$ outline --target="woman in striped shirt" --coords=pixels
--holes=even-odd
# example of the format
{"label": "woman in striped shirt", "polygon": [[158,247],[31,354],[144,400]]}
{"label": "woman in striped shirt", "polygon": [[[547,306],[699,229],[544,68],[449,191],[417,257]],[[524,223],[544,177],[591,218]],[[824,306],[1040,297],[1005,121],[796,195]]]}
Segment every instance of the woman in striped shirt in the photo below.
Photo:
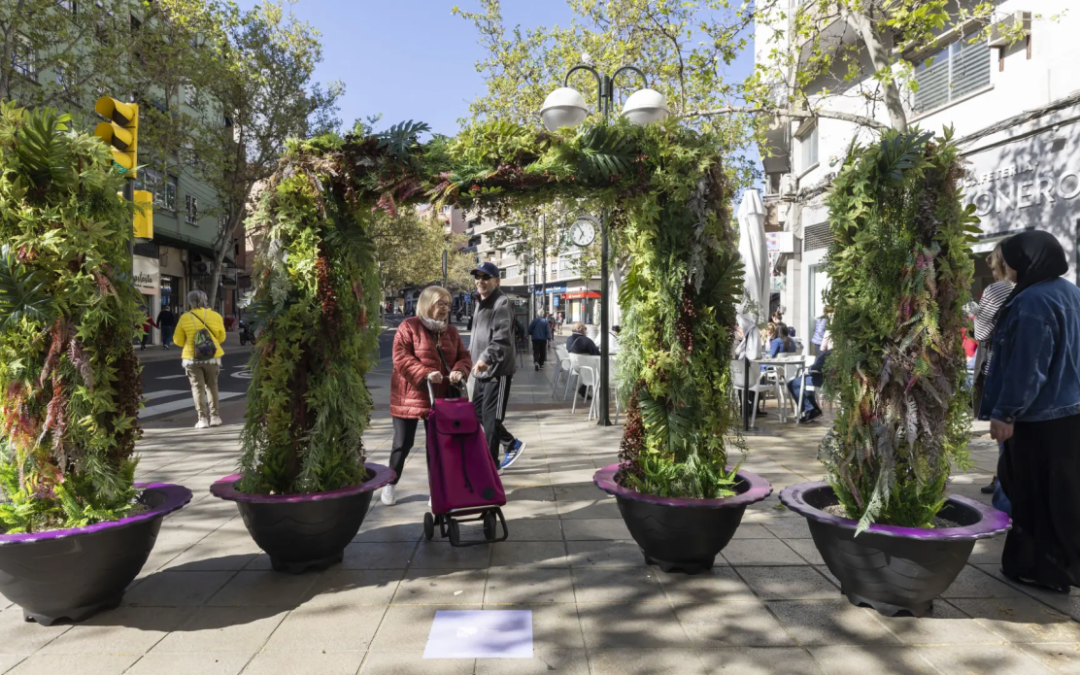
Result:
{"label": "woman in striped shirt", "polygon": [[[990,341],[995,325],[995,318],[1012,291],[1014,285],[1007,277],[1001,244],[999,243],[986,260],[996,281],[985,289],[974,313],[974,337],[978,344],[974,365],[975,379],[973,390],[973,402],[976,416],[982,397],[983,384],[990,364]],[[1006,512],[1010,512],[1008,500],[998,485],[998,480],[996,475],[989,484],[981,489],[984,494],[994,494],[993,501],[996,508]],[[999,455],[1003,444],[999,444]]]}

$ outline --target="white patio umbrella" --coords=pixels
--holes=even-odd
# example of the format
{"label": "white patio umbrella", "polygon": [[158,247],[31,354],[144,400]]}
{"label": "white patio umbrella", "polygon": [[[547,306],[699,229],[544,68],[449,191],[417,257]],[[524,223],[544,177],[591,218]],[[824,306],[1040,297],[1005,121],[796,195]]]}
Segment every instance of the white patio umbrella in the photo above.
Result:
{"label": "white patio umbrella", "polygon": [[[745,193],[737,213],[740,232],[739,251],[745,266],[745,293],[748,301],[756,303],[758,310],[753,317],[755,323],[763,320],[768,313],[770,299],[768,260],[764,230],[765,210],[757,189],[750,189]],[[748,311],[744,305],[743,312]]]}
{"label": "white patio umbrella", "polygon": [[[769,312],[769,271],[764,229],[765,210],[757,189],[746,190],[737,214],[740,232],[739,250],[745,266],[744,284],[746,301],[741,309],[739,321],[744,333],[744,341],[740,347],[738,356],[743,359],[744,377],[743,382],[748,392],[750,384],[749,362],[760,356],[760,339],[756,326]],[[743,405],[744,421],[744,430],[749,431],[749,395],[747,394]]]}

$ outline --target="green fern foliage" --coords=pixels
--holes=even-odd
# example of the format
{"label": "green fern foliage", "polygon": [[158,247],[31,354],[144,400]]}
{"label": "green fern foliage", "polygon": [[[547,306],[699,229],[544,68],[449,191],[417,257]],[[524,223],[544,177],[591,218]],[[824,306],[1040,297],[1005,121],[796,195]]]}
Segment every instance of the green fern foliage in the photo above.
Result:
{"label": "green fern foliage", "polygon": [[879,142],[866,147],[853,147],[828,197],[833,242],[827,257],[831,284],[826,301],[836,309],[831,329],[835,345],[830,361],[829,385],[839,396],[841,407],[834,427],[821,444],[820,455],[828,466],[831,484],[850,518],[859,519],[859,532],[874,523],[928,528],[944,502],[944,489],[953,463],[965,466],[969,400],[961,331],[973,268],[968,237],[977,222],[972,208],[963,206],[960,182],[964,171],[949,129],[943,134],[885,132]]}
{"label": "green fern foliage", "polygon": [[0,323],[0,529],[10,533],[74,527],[121,518],[137,508],[134,447],[140,433],[136,417],[142,395],[138,361],[133,352],[134,327],[141,318],[141,298],[129,280],[117,272],[131,268],[127,250],[133,211],[116,197],[124,179],[113,172],[110,154],[98,138],[66,130],[66,118],[49,109],[29,112],[5,102],[0,109]]}

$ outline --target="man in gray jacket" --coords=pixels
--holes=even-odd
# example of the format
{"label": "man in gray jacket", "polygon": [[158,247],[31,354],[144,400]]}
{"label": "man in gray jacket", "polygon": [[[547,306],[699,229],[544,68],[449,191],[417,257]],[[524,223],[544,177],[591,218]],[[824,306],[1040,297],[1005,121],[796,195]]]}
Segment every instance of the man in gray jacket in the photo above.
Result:
{"label": "man in gray jacket", "polygon": [[[515,343],[510,299],[499,290],[500,276],[498,267],[493,262],[484,262],[472,272],[480,299],[474,313],[470,346],[470,351],[474,365],[472,374],[475,378],[473,401],[477,416],[481,423],[493,458],[501,471],[514,463],[524,450],[525,443],[515,438],[503,425],[512,380],[515,370]],[[499,444],[506,445],[506,453],[501,465],[499,461]]]}

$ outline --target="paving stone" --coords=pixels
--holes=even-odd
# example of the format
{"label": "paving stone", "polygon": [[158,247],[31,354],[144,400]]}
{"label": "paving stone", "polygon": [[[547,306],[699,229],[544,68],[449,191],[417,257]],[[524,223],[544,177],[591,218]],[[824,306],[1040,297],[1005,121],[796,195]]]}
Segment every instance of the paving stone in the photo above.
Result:
{"label": "paving stone", "polygon": [[1053,672],[1029,654],[1013,646],[1003,646],[981,645],[973,646],[952,645],[948,646],[924,647],[917,648],[918,653],[943,673],[974,673],[992,675],[1048,675]]}
{"label": "paving stone", "polygon": [[939,598],[934,601],[932,612],[920,618],[908,616],[887,617],[879,615],[875,617],[903,642],[910,645],[915,644],[933,645],[948,644],[978,644],[1001,643],[1003,638],[991,632],[948,602]]}
{"label": "paving stone", "polygon": [[483,570],[450,571],[413,569],[406,572],[405,577],[400,583],[397,592],[392,599],[393,604],[476,604],[484,602],[485,588],[488,572]]}
{"label": "paving stone", "polygon": [[24,660],[7,672],[13,675],[56,675],[56,673],[78,673],[78,675],[121,675],[140,657],[131,655],[83,654],[79,655],[55,654],[36,654]]}
{"label": "paving stone", "polygon": [[465,547],[454,547],[444,541],[422,541],[418,546],[411,567],[415,569],[485,569],[489,567],[493,548],[501,544],[487,544]]}
{"label": "paving stone", "polygon": [[476,659],[423,659],[423,649],[410,651],[369,652],[360,668],[360,675],[416,675],[421,673],[425,675],[473,675]]}
{"label": "paving stone", "polygon": [[277,606],[294,607],[300,604],[315,581],[315,576],[311,574],[293,575],[270,571],[240,571],[204,604],[211,606]]}
{"label": "paving stone", "polygon": [[123,601],[124,605],[165,607],[174,606],[196,606],[202,604],[227,583],[237,573],[229,571],[161,571],[142,579],[139,583],[126,593]]}
{"label": "paving stone", "polygon": [[651,568],[641,567],[606,569],[585,567],[572,569],[575,596],[578,603],[643,602],[667,602],[656,574]]}
{"label": "paving stone", "polygon": [[808,563],[812,565],[824,566],[825,562],[812,539],[785,539],[784,542],[801,557]]}
{"label": "paving stone", "polygon": [[179,654],[199,652],[244,653],[253,655],[260,649],[288,613],[284,609],[268,607],[202,607],[177,630],[167,635],[151,650],[150,654]]}
{"label": "paving stone", "polygon": [[564,543],[561,541],[532,542],[517,542],[509,541],[493,544],[492,549],[491,565],[500,567],[507,566],[566,567],[568,563]]}
{"label": "paving stone", "polygon": [[765,647],[770,646],[791,646],[795,643],[777,620],[760,601],[747,602],[736,602],[675,605],[675,613],[680,623],[695,645],[700,648],[711,648],[741,646]]}
{"label": "paving stone", "polygon": [[76,625],[42,648],[38,653],[49,654],[87,654],[142,655],[194,614],[195,608],[160,608],[123,607],[91,617]]}
{"label": "paving stone", "polygon": [[309,605],[382,605],[389,604],[395,593],[403,574],[401,570],[355,570],[332,568],[317,575],[302,604]]}
{"label": "paving stone", "polygon": [[561,523],[565,539],[569,541],[610,540],[634,540],[621,517],[616,519],[566,520]]}
{"label": "paving stone", "polygon": [[339,652],[297,651],[284,653],[262,653],[256,656],[244,670],[244,675],[295,675],[299,673],[317,673],[321,675],[356,675],[365,656],[364,652]]}
{"label": "paving stone", "polygon": [[5,654],[28,655],[37,651],[70,630],[71,626],[62,624],[51,626],[45,626],[32,622],[25,622],[23,614],[23,610],[17,606],[12,606],[0,612],[0,653]]}
{"label": "paving stone", "polygon": [[142,656],[124,675],[238,675],[252,658],[250,654],[208,653],[167,654],[162,653],[152,653]]}
{"label": "paving stone", "polygon": [[876,619],[874,610],[852,606],[846,598],[837,600],[805,601],[772,601],[767,603],[769,608],[777,617],[783,626],[799,644],[804,646],[849,644],[858,645],[899,644],[899,639],[894,636]]}
{"label": "paving stone", "polygon": [[530,659],[505,659],[491,658],[477,659],[475,675],[546,675],[551,672],[566,675],[590,675],[588,655],[583,649],[573,651],[563,651],[545,652]]}
{"label": "paving stone", "polygon": [[809,565],[799,567],[791,566],[754,567],[742,566],[737,568],[737,572],[760,597],[767,600],[804,599],[835,599],[839,593],[838,588]]}
{"label": "paving stone", "polygon": [[728,648],[724,649],[701,649],[697,653],[710,675],[798,675],[825,675],[828,671],[823,672],[804,650],[796,648]]}
{"label": "paving stone", "polygon": [[423,535],[423,521],[415,522],[375,524],[364,523],[358,533],[353,539],[353,543],[378,543],[389,542],[404,543],[417,542]]}
{"label": "paving stone", "polygon": [[[836,646],[812,647],[808,650],[823,672],[830,675],[939,675],[939,671],[914,650],[906,647],[841,645]],[[989,675],[990,671],[984,671]]]}
{"label": "paving stone", "polygon": [[568,556],[571,567],[614,567],[645,566],[645,560],[641,551],[636,543],[620,541],[607,542],[591,541],[567,541]]}
{"label": "paving stone", "polygon": [[571,603],[575,601],[574,589],[570,569],[532,568],[492,568],[489,572],[483,601],[488,604],[521,603]]}
{"label": "paving stone", "polygon": [[590,651],[598,649],[657,649],[664,648],[687,649],[693,646],[680,625],[672,607],[666,603],[609,604],[580,605],[579,610],[582,629],[587,647]]}
{"label": "paving stone", "polygon": [[[385,613],[387,607],[370,605],[358,606],[339,606],[304,606],[290,612],[273,633],[263,648],[263,652],[362,652],[368,648]],[[360,659],[356,660],[354,671],[359,667]]]}
{"label": "paving stone", "polygon": [[559,501],[555,503],[559,517],[565,521],[573,519],[613,519],[621,517],[616,502],[612,500],[597,501],[582,500],[578,501]]}
{"label": "paving stone", "polygon": [[727,562],[732,565],[804,565],[807,563],[802,558],[780,540],[756,539],[734,539],[722,550],[722,555]]}
{"label": "paving stone", "polygon": [[370,652],[382,652],[397,653],[418,652],[423,654],[437,610],[480,610],[482,605],[393,605],[388,608],[369,648]]}
{"label": "paving stone", "polygon": [[679,573],[665,573],[652,566],[668,598],[673,604],[692,603],[745,602],[756,602],[757,598],[746,583],[740,578],[733,568],[726,566],[715,566],[712,570],[700,574],[690,575]]}
{"label": "paving stone", "polygon": [[948,598],[998,598],[1023,597],[1019,591],[970,565],[966,565],[951,585],[943,592],[941,597]]}
{"label": "paving stone", "polygon": [[993,564],[999,567],[1004,549],[1005,535],[993,538],[976,540],[972,553],[969,557],[968,562],[972,564],[981,564],[979,563]]}
{"label": "paving stone", "polygon": [[982,599],[965,599],[951,600],[950,603],[974,618],[983,626],[1000,636],[1012,642],[1034,643],[1043,642],[1047,643],[1080,642],[1080,624],[1054,609],[1028,598],[1012,598]]}
{"label": "paving stone", "polygon": [[771,539],[776,538],[774,534],[762,524],[756,523],[741,523],[734,534],[732,539]]}
{"label": "paving stone", "polygon": [[697,654],[691,650],[662,649],[650,650],[621,649],[617,650],[604,649],[590,652],[590,661],[592,675],[705,675],[707,671]]}
{"label": "paving stone", "polygon": [[768,529],[772,534],[781,539],[787,540],[792,539],[811,539],[810,531],[805,518],[785,518],[783,519],[777,519],[764,524],[764,527]]}
{"label": "paving stone", "polygon": [[583,639],[583,628],[577,605],[569,603],[553,603],[549,604],[517,605],[510,607],[503,605],[491,605],[485,604],[484,609],[510,609],[521,610],[526,609],[532,612],[534,656],[542,656],[570,651],[584,650],[586,645]]}
{"label": "paving stone", "polygon": [[399,543],[351,543],[346,547],[342,567],[346,569],[403,569],[409,566],[417,549],[417,543],[397,542]]}
{"label": "paving stone", "polygon": [[506,503],[501,509],[509,524],[519,520],[542,519],[559,519],[559,513],[555,501],[533,501],[519,500]]}
{"label": "paving stone", "polygon": [[1054,672],[1059,673],[1080,673],[1080,643],[1042,643],[1040,644],[1023,644],[1017,645],[1020,649],[1040,662]]}
{"label": "paving stone", "polygon": [[[507,542],[538,542],[563,541],[563,529],[560,521],[555,519],[518,519],[512,522],[508,521],[507,525],[509,533]],[[497,527],[501,533],[501,526]]]}

